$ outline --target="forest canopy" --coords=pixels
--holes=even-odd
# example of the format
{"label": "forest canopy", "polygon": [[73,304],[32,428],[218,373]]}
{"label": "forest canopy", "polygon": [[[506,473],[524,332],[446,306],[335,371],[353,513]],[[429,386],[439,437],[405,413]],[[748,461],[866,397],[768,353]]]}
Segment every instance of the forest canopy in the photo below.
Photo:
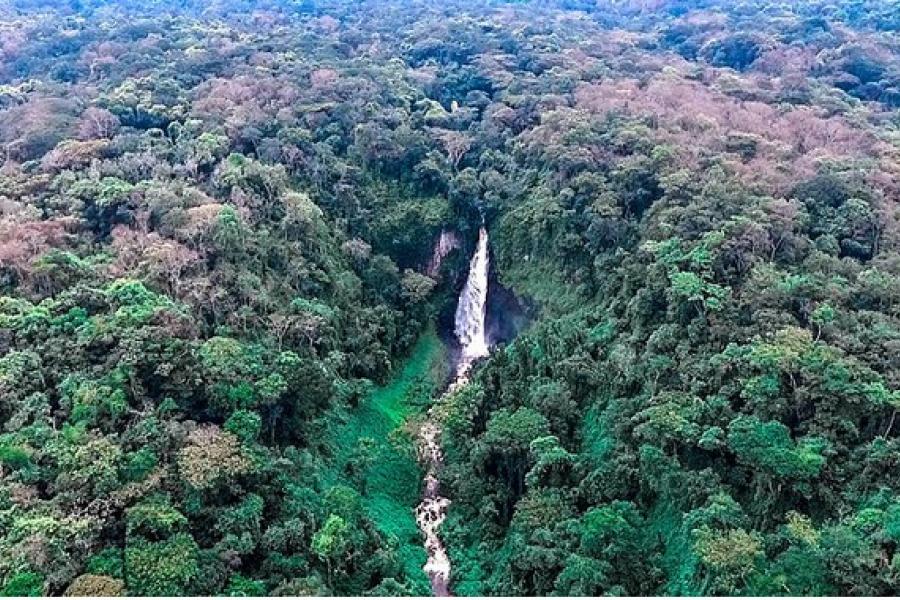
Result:
{"label": "forest canopy", "polygon": [[[442,400],[443,487],[452,504],[441,532],[452,562],[451,588],[460,595],[887,595],[900,588],[900,422],[900,4],[886,0],[731,1],[727,0],[134,0],[9,0],[0,11],[0,595],[428,595],[423,542],[412,515],[422,490],[414,430],[448,379],[444,335],[483,220],[491,235],[491,278],[527,306],[529,326],[477,365],[471,381]],[[436,264],[433,253],[440,234],[453,231],[459,242]]]}

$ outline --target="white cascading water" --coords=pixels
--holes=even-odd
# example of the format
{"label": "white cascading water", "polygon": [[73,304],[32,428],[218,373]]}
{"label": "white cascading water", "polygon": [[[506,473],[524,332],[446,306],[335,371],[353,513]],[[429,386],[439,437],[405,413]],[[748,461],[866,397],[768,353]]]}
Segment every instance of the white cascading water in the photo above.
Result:
{"label": "white cascading water", "polygon": [[455,333],[460,344],[462,354],[457,375],[465,374],[475,359],[487,356],[489,352],[487,344],[485,329],[486,302],[487,298],[489,257],[488,252],[488,237],[486,229],[482,227],[479,232],[479,238],[476,252],[471,261],[467,280],[458,302],[455,318]]}
{"label": "white cascading water", "polygon": [[[423,499],[416,510],[416,520],[425,537],[425,548],[428,558],[424,568],[431,582],[434,596],[449,596],[450,562],[446,550],[438,534],[438,529],[445,519],[450,500],[440,495],[439,472],[443,459],[440,441],[441,430],[434,409],[440,405],[440,400],[428,413],[426,421],[420,429],[421,459],[428,469],[424,481]],[[485,326],[489,260],[487,231],[483,226],[479,232],[479,239],[475,254],[471,260],[468,277],[459,298],[455,318],[455,334],[461,346],[461,352],[454,379],[447,393],[451,393],[468,382],[469,372],[475,360],[488,355],[489,351],[486,337]]]}

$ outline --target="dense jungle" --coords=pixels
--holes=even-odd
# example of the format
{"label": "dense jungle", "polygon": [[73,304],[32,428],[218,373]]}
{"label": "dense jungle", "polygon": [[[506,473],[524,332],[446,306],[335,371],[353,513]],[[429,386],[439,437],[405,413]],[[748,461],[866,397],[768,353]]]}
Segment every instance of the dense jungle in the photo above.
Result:
{"label": "dense jungle", "polygon": [[[889,0],[1,0],[0,5],[0,596],[522,595],[887,595],[900,593],[900,25],[900,3]],[[441,514],[427,532],[419,518],[428,494]],[[442,587],[426,565],[442,560]]]}

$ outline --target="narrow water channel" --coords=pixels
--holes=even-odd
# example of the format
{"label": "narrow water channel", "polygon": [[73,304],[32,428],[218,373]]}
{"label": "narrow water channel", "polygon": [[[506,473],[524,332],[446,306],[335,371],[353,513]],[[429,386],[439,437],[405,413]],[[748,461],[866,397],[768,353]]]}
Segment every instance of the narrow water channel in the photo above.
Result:
{"label": "narrow water channel", "polygon": [[447,391],[428,412],[426,420],[419,431],[421,459],[426,468],[423,489],[423,499],[416,510],[416,520],[425,538],[424,546],[428,556],[424,569],[431,582],[434,596],[451,596],[449,586],[451,565],[444,545],[438,534],[438,530],[445,518],[451,500],[441,495],[439,478],[443,459],[442,449],[440,445],[441,430],[436,410],[445,396],[468,382],[470,369],[476,359],[489,355],[485,329],[489,260],[487,231],[483,226],[479,232],[478,246],[471,261],[467,280],[459,298],[456,311],[454,332],[461,346],[461,355],[454,374],[454,379]]}

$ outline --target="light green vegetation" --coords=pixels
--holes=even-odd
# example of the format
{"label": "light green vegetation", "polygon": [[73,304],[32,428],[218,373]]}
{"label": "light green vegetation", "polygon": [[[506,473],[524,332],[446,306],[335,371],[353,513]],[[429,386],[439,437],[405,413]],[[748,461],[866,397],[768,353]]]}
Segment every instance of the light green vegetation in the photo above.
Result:
{"label": "light green vegetation", "polygon": [[[402,564],[407,580],[414,583],[413,591],[418,594],[428,594],[428,581],[422,570],[426,557],[412,510],[420,500],[423,473],[419,465],[416,450],[417,423],[446,376],[447,363],[445,349],[433,328],[429,327],[412,348],[409,356],[385,386],[376,388],[351,410],[334,411],[328,418],[327,446],[334,449],[335,453],[323,478],[333,484],[351,485],[359,488],[367,515],[384,535],[397,541]],[[349,473],[346,465],[353,465]]]}

